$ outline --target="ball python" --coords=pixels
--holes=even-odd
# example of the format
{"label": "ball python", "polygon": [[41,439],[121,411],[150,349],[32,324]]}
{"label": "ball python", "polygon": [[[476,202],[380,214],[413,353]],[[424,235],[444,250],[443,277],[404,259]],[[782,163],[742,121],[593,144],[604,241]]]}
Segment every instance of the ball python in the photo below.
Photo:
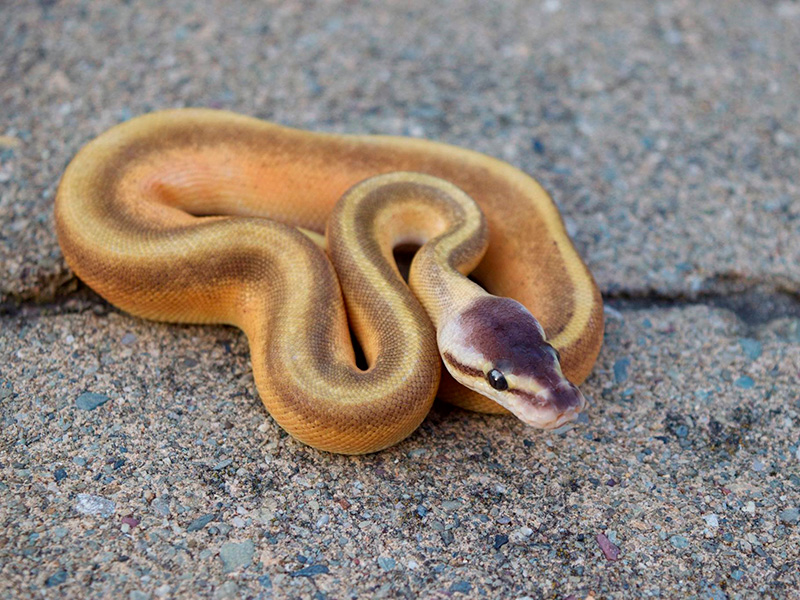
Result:
{"label": "ball python", "polygon": [[[254,379],[263,404],[278,424],[298,440],[325,451],[354,454],[378,451],[404,439],[422,423],[436,395],[461,407],[489,413],[509,412],[536,428],[554,428],[576,417],[586,403],[576,385],[586,379],[598,355],[603,335],[603,304],[595,282],[570,241],[553,201],[535,180],[509,164],[472,151],[431,141],[390,136],[324,134],[292,129],[230,112],[204,109],[178,109],[147,114],[115,126],[84,146],[65,169],[55,200],[55,226],[65,260],[77,276],[113,305],[138,317],[170,322],[231,324],[244,331],[249,341]],[[416,247],[406,285],[392,254],[402,244]],[[366,365],[358,365],[352,334],[362,349]]]}

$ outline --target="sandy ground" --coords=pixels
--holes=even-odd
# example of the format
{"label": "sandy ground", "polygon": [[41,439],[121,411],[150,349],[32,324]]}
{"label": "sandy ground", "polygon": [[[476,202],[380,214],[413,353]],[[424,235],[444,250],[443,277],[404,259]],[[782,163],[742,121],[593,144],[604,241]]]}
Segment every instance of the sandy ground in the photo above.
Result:
{"label": "sandy ground", "polygon": [[[360,2],[180,3],[39,1],[4,3],[0,15],[0,598],[520,598],[800,598],[800,60],[800,5],[794,1],[664,2]],[[534,175],[550,190],[607,300],[607,338],[595,371],[583,387],[592,404],[581,422],[556,434],[537,433],[511,418],[482,416],[439,405],[410,439],[380,454],[352,459],[320,453],[288,438],[264,412],[253,385],[246,341],[234,328],[158,325],[124,315],[78,284],[62,261],[53,229],[52,202],[61,171],[80,146],[113,124],[155,109],[180,106],[222,107],[310,130],[418,135],[469,147],[507,160]]]}

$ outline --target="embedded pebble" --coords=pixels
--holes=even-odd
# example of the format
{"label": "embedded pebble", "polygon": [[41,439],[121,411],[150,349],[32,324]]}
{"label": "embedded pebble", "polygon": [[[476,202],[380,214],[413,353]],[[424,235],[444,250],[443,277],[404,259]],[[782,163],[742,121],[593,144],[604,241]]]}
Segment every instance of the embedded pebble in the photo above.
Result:
{"label": "embedded pebble", "polygon": [[219,471],[224,469],[229,466],[233,463],[232,459],[228,458],[223,460],[218,463],[213,467],[212,467],[214,471]]}
{"label": "embedded pebble", "polygon": [[242,518],[238,516],[236,516],[231,521],[231,523],[234,527],[238,528],[242,528],[246,526],[246,521]]}
{"label": "embedded pebble", "polygon": [[717,529],[719,526],[719,520],[717,515],[712,513],[713,514],[704,515],[703,518],[709,528],[713,529]]}
{"label": "embedded pebble", "polygon": [[68,574],[66,570],[59,570],[45,580],[45,585],[48,587],[54,587],[59,585],[63,583],[67,580]]}
{"label": "embedded pebble", "polygon": [[162,516],[169,516],[171,512],[168,499],[160,496],[153,499],[150,504],[151,509],[156,513]]}
{"label": "embedded pebble", "polygon": [[130,345],[135,343],[137,339],[136,335],[130,332],[127,332],[121,339],[121,343],[125,345]]}
{"label": "embedded pebble", "polygon": [[216,518],[216,514],[207,514],[193,520],[187,527],[187,532],[193,532],[198,531],[202,529]]}
{"label": "embedded pebble", "polygon": [[575,428],[575,423],[571,422],[557,428],[550,431],[550,435],[561,435],[565,434]]}
{"label": "embedded pebble", "polygon": [[527,527],[522,527],[512,532],[509,536],[509,540],[514,543],[522,543],[533,534],[533,530]]}
{"label": "embedded pebble", "polygon": [[223,544],[220,550],[220,558],[223,564],[223,570],[226,572],[232,572],[249,566],[252,562],[255,550],[255,546],[253,540],[246,540],[242,542],[230,542]]}
{"label": "embedded pebble", "polygon": [[620,553],[620,548],[609,540],[609,539],[605,534],[601,533],[596,535],[596,540],[602,551],[606,559],[610,561],[615,561],[619,559]]}
{"label": "embedded pebble", "polygon": [[449,593],[458,593],[467,594],[471,591],[472,587],[470,583],[466,581],[461,580],[453,583],[449,588]]}
{"label": "embedded pebble", "polygon": [[800,508],[790,508],[784,510],[780,512],[779,517],[780,521],[791,524],[797,523],[800,518]]}
{"label": "embedded pebble", "polygon": [[77,408],[82,410],[91,411],[101,406],[110,400],[107,396],[101,394],[89,392],[85,392],[76,398],[76,404]]}
{"label": "embedded pebble", "polygon": [[624,357],[617,360],[614,364],[613,369],[614,373],[615,381],[618,384],[625,382],[628,378],[628,368],[631,362],[630,357]]}
{"label": "embedded pebble", "polygon": [[683,536],[679,535],[674,535],[669,538],[670,543],[676,548],[681,549],[688,547],[689,543],[688,539]]}
{"label": "embedded pebble", "polygon": [[509,539],[508,535],[499,534],[494,536],[493,546],[495,550],[499,550],[503,546],[508,543]]}
{"label": "embedded pebble", "polygon": [[740,338],[739,343],[745,355],[751,360],[757,360],[761,355],[763,350],[761,342],[750,338]]}
{"label": "embedded pebble", "polygon": [[110,517],[114,512],[116,507],[114,502],[101,496],[79,493],[74,507],[76,511],[82,514],[104,517]]}
{"label": "embedded pebble", "polygon": [[302,568],[289,574],[293,577],[312,577],[316,575],[325,574],[329,573],[329,570],[327,566],[320,564],[315,564],[310,566]]}
{"label": "embedded pebble", "polygon": [[214,597],[217,600],[226,600],[238,598],[240,593],[239,586],[233,581],[226,581],[215,590]]}

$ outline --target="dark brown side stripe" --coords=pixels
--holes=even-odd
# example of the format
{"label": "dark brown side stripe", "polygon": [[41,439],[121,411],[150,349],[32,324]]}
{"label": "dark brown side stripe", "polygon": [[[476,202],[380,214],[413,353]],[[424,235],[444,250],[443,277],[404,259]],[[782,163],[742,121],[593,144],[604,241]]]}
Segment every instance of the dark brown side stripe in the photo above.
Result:
{"label": "dark brown side stripe", "polygon": [[484,373],[479,369],[474,368],[459,362],[455,358],[451,353],[445,352],[443,356],[449,365],[453,367],[460,372],[473,377],[484,377]]}

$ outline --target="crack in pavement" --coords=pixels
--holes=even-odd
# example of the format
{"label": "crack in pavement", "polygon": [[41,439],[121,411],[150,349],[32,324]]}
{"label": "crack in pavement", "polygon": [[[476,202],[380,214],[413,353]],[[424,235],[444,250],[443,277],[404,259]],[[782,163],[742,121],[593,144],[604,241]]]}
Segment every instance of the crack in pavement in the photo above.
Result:
{"label": "crack in pavement", "polygon": [[800,299],[794,294],[783,292],[752,290],[725,295],[705,294],[691,297],[681,296],[670,297],[662,294],[655,294],[648,296],[628,296],[622,295],[604,296],[604,303],[620,312],[652,309],[703,305],[732,312],[746,325],[750,327],[762,325],[780,319],[789,318],[800,319]]}
{"label": "crack in pavement", "polygon": [[[756,278],[725,274],[706,280],[700,290],[691,293],[677,292],[673,294],[650,290],[614,290],[603,293],[604,302],[610,307],[619,311],[636,311],[659,308],[683,307],[701,305],[732,311],[747,327],[759,326],[775,320],[788,318],[800,320],[800,285],[788,279],[775,277]],[[0,302],[0,317],[14,317],[21,314],[31,317],[81,313],[91,311],[100,317],[115,309],[74,276],[61,284],[55,294],[45,294],[42,299],[34,295],[20,299],[13,299]]]}
{"label": "crack in pavement", "polygon": [[752,327],[765,324],[775,320],[789,318],[800,319],[800,284],[786,278],[778,277],[752,278],[733,274],[722,274],[704,281],[701,289],[690,293],[679,292],[672,294],[648,290],[641,291],[617,290],[603,294],[604,302],[619,311],[704,305],[733,312],[745,325]]}

